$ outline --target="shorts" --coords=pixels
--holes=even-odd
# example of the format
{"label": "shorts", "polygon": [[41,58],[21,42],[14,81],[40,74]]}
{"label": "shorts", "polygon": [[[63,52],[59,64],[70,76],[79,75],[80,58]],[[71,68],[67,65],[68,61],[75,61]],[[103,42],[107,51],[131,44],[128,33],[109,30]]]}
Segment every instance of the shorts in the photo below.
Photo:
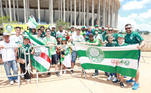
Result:
{"label": "shorts", "polygon": [[54,64],[58,64],[57,55],[58,54],[53,54],[55,55],[51,55],[51,64],[53,65]]}
{"label": "shorts", "polygon": [[77,52],[76,51],[72,51],[72,57],[71,62],[75,63],[77,56]]}

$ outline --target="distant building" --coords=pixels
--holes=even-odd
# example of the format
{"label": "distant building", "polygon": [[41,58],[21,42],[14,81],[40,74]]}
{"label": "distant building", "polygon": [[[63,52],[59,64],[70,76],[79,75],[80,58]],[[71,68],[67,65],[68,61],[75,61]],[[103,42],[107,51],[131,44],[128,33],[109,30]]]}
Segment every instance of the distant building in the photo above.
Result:
{"label": "distant building", "polygon": [[10,16],[10,21],[28,22],[27,21],[29,16],[33,15],[36,19],[36,20],[40,22],[44,22],[52,24],[56,22],[58,20],[62,20],[66,22],[70,22],[73,25],[93,25],[98,24],[104,26],[108,25],[112,27],[117,27],[118,17],[118,11],[120,7],[120,1],[118,0],[0,0],[0,10],[1,16]]}

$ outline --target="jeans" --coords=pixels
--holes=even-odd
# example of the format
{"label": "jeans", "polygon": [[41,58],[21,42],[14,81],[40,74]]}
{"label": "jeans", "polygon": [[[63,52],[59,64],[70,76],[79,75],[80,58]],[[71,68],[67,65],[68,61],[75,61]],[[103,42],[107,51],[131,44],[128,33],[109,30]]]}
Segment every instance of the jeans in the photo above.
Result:
{"label": "jeans", "polygon": [[18,75],[18,69],[17,64],[15,60],[12,61],[4,62],[4,66],[6,74],[10,82],[11,81],[17,80],[18,77],[16,76],[9,76],[12,75],[11,72],[11,68],[13,72],[13,75]]}
{"label": "jeans", "polygon": [[77,52],[73,50],[72,53],[72,58],[71,62],[75,63],[77,56]]}

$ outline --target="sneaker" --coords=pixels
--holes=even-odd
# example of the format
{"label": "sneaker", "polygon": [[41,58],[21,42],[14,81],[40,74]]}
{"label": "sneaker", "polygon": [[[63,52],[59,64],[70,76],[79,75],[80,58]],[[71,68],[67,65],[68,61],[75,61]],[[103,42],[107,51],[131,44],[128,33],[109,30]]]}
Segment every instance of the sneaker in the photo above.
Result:
{"label": "sneaker", "polygon": [[14,83],[14,81],[10,81],[10,84],[13,85]]}
{"label": "sneaker", "polygon": [[93,73],[92,76],[98,76],[98,73]]}
{"label": "sneaker", "polygon": [[50,76],[51,76],[51,73],[49,71],[47,75]]}
{"label": "sneaker", "polygon": [[109,82],[112,78],[112,77],[111,74],[107,79]]}
{"label": "sneaker", "polygon": [[58,76],[60,76],[59,72],[56,72],[56,76],[60,77]]}
{"label": "sneaker", "polygon": [[112,81],[113,83],[117,83],[121,81],[117,79],[116,81]]}
{"label": "sneaker", "polygon": [[126,83],[131,83],[135,81],[132,79],[128,80],[126,80]]}
{"label": "sneaker", "polygon": [[72,70],[70,71],[71,75],[74,71]]}
{"label": "sneaker", "polygon": [[20,80],[15,80],[16,83],[20,82],[18,81]]}
{"label": "sneaker", "polygon": [[112,81],[113,82],[117,81],[117,77],[114,77]]}
{"label": "sneaker", "polygon": [[120,83],[121,88],[124,88],[124,84],[125,83],[121,82]]}
{"label": "sneaker", "polygon": [[139,83],[137,83],[135,82],[132,88],[133,90],[137,90],[139,87]]}

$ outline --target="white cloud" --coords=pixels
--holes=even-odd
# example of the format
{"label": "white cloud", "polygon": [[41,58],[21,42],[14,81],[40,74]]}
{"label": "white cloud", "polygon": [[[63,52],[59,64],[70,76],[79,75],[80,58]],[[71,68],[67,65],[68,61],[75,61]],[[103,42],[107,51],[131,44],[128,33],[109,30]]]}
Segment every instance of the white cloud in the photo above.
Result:
{"label": "white cloud", "polygon": [[148,10],[148,11],[140,14],[139,17],[145,19],[151,18],[151,9]]}
{"label": "white cloud", "polygon": [[[140,0],[142,1],[134,0],[129,0],[129,2],[128,2],[124,5],[122,7],[123,10],[129,10],[140,9],[144,8],[145,4],[149,3],[151,0]],[[122,1],[124,0],[120,0]]]}
{"label": "white cloud", "polygon": [[123,2],[125,0],[120,0],[118,1]]}
{"label": "white cloud", "polygon": [[[132,24],[134,29],[146,30],[151,32],[151,22],[150,22],[146,20],[150,20],[151,16],[151,12],[150,14],[151,10],[150,8],[148,11],[140,14],[133,13],[130,15],[126,17],[123,17],[119,16],[118,21],[118,27],[120,30],[124,30],[124,28],[125,24],[129,23]],[[144,17],[145,16],[147,17]],[[141,22],[138,22],[139,21]]]}

